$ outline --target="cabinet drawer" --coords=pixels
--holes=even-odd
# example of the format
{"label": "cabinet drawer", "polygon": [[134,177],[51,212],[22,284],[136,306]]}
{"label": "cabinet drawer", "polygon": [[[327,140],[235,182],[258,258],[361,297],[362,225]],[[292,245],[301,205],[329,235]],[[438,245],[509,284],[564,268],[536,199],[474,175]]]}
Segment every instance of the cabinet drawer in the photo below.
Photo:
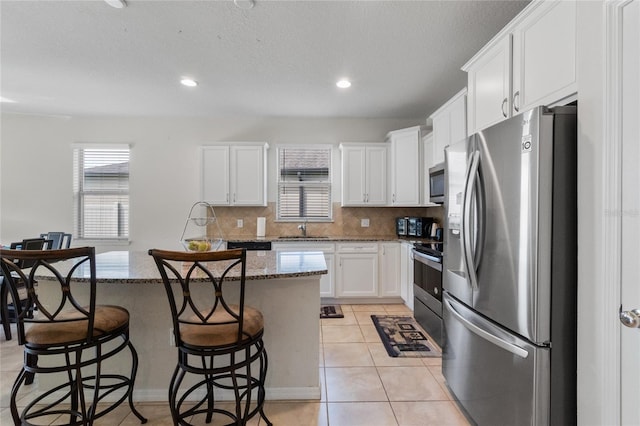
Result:
{"label": "cabinet drawer", "polygon": [[334,244],[321,243],[319,244],[311,244],[307,242],[303,243],[273,243],[273,250],[286,251],[320,251],[324,253],[334,253],[335,249]]}
{"label": "cabinet drawer", "polygon": [[362,242],[360,243],[341,243],[337,244],[337,251],[340,253],[378,253],[378,244],[374,242]]}

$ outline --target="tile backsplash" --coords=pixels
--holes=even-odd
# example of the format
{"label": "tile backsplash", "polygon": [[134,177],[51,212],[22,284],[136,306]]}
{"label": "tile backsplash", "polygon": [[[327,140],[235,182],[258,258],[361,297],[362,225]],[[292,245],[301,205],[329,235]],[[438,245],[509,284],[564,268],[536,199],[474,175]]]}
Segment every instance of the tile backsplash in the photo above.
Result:
{"label": "tile backsplash", "polygon": [[[333,203],[333,222],[307,222],[307,235],[311,236],[354,237],[360,236],[369,237],[395,237],[395,218],[405,216],[415,216],[434,217],[439,224],[443,223],[444,211],[442,207],[418,207],[414,208],[390,207],[341,207],[339,203]],[[251,238],[256,236],[257,228],[257,217],[266,217],[266,237],[300,235],[300,230],[296,229],[301,222],[275,222],[276,208],[275,202],[271,202],[265,207],[215,207],[215,212],[225,238]],[[361,219],[369,219],[369,227],[361,227]],[[237,223],[240,218],[243,222],[243,228],[237,227]]]}

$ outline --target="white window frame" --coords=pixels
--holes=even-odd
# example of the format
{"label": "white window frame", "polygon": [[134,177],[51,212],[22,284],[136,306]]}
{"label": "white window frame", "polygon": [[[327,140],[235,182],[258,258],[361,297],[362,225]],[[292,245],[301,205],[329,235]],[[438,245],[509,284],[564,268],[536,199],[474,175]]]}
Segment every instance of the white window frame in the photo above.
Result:
{"label": "white window frame", "polygon": [[[130,241],[130,169],[127,175],[127,182],[126,189],[118,188],[110,189],[88,190],[85,186],[85,173],[83,169],[84,159],[83,154],[85,150],[101,150],[128,151],[129,166],[131,162],[131,144],[125,144],[72,143],[73,157],[73,203],[74,239],[78,240],[108,242],[111,243],[124,243]],[[116,220],[117,235],[110,234],[88,233],[84,222],[85,218],[85,198],[92,195],[122,197],[126,197],[126,207],[124,220],[120,217],[121,211],[117,209],[115,222]]]}
{"label": "white window frame", "polygon": [[[333,222],[333,217],[332,215],[333,211],[332,204],[333,196],[332,192],[333,146],[328,144],[291,145],[285,144],[276,146],[276,161],[277,186],[276,203],[276,221],[283,222]],[[328,174],[327,181],[308,181],[300,185],[304,187],[326,187],[328,194],[327,217],[281,217],[280,202],[281,190],[283,186],[290,186],[292,182],[285,182],[281,180],[281,172],[280,155],[282,149],[298,149],[321,150],[327,150],[329,163],[328,166]]]}

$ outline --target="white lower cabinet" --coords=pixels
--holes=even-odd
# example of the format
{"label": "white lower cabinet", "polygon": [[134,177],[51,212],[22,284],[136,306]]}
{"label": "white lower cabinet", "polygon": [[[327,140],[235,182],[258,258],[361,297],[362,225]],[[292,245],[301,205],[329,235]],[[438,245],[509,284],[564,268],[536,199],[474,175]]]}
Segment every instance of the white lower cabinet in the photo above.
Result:
{"label": "white lower cabinet", "polygon": [[401,243],[400,256],[400,276],[401,296],[407,306],[413,310],[414,295],[413,290],[414,267],[412,262],[414,262],[412,248],[413,250],[413,244],[408,242]]}
{"label": "white lower cabinet", "polygon": [[[306,252],[315,252],[319,251],[323,252],[327,269],[327,274],[321,276],[320,283],[320,296],[332,298],[336,296],[335,283],[335,269],[334,265],[335,261],[335,254],[334,256],[335,246],[331,243],[321,243],[315,244],[307,242],[302,242],[298,243],[292,242],[287,242],[285,243],[274,243],[272,246],[272,250],[279,252],[289,252],[294,251],[303,253]],[[282,255],[278,254],[279,258]]]}
{"label": "white lower cabinet", "polygon": [[380,264],[379,287],[379,296],[384,297],[388,297],[401,296],[401,279],[400,243],[396,242],[390,242],[386,243],[381,243],[379,253]]}
{"label": "white lower cabinet", "polygon": [[364,243],[345,243],[337,244],[336,265],[336,297],[378,297],[378,243],[362,242]]}
{"label": "white lower cabinet", "polygon": [[320,297],[332,299],[349,298],[353,299],[390,298],[399,299],[406,291],[402,278],[403,268],[401,249],[401,244],[395,241],[379,242],[375,241],[369,242],[329,243],[304,241],[298,242],[273,242],[272,249],[278,252],[278,261],[284,265],[288,262],[295,262],[295,256],[299,253],[314,251],[321,251],[324,255],[328,273],[322,276],[320,283]]}
{"label": "white lower cabinet", "polygon": [[320,283],[320,297],[335,297],[335,270],[334,266],[335,260],[335,256],[333,253],[329,253],[325,252],[324,254],[327,267],[328,273],[321,278]]}

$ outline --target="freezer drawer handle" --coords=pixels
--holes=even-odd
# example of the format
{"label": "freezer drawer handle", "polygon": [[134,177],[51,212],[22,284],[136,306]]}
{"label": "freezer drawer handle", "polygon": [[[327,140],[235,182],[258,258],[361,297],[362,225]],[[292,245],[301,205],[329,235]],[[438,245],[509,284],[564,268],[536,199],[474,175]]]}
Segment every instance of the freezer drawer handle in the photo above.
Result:
{"label": "freezer drawer handle", "polygon": [[470,322],[460,315],[445,297],[443,300],[447,307],[457,320],[461,322],[468,330],[490,342],[524,359],[528,357],[528,352],[524,349],[518,346],[505,341],[491,334]]}

